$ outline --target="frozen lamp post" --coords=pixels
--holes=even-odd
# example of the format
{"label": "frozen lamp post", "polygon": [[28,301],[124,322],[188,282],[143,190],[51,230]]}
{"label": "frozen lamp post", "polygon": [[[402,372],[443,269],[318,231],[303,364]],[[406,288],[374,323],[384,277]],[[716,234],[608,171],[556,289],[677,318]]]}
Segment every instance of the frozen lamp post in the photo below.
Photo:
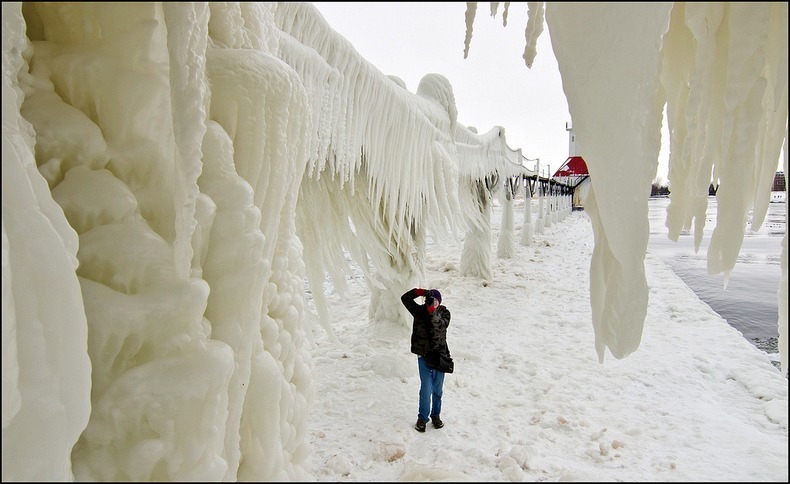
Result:
{"label": "frozen lamp post", "polygon": [[[529,181],[526,177],[524,178],[525,184],[525,198],[524,221],[522,226],[521,241],[521,246],[531,246],[532,244],[533,233],[532,216],[532,195]],[[539,163],[539,158],[533,159],[535,160],[525,158],[526,161],[536,161],[535,173],[538,174],[537,167]]]}

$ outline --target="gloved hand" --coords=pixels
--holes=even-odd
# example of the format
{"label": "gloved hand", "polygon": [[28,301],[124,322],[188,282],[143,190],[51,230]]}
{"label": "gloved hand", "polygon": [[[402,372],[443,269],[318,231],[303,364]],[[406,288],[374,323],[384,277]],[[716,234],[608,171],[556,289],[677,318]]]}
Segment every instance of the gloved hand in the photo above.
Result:
{"label": "gloved hand", "polygon": [[435,311],[436,308],[432,305],[431,305],[427,307],[428,312],[431,314]]}
{"label": "gloved hand", "polygon": [[415,288],[414,291],[417,296],[422,296],[426,293],[425,289],[419,288]]}

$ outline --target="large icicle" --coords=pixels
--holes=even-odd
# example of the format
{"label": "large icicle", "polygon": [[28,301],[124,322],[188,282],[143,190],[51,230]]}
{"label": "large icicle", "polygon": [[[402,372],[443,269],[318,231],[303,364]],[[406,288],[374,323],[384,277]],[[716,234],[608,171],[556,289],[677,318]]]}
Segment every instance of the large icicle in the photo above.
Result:
{"label": "large icicle", "polygon": [[544,18],[544,2],[528,2],[528,20],[525,32],[525,47],[522,57],[527,67],[531,68],[537,53],[537,40],[543,30]]}
{"label": "large icicle", "polygon": [[[707,253],[708,273],[723,273],[725,283],[736,262],[747,225],[751,222],[751,230],[759,230],[765,216],[776,165],[786,133],[788,110],[788,60],[787,3],[740,4],[736,3],[675,3],[670,29],[665,38],[662,83],[667,93],[667,107],[671,144],[669,180],[671,189],[667,220],[669,238],[676,241],[680,232],[694,227],[695,247],[700,248],[706,217],[708,187],[712,182],[719,187],[716,195],[718,200],[717,221]],[[779,291],[786,291],[786,280],[782,280]],[[787,325],[786,317],[780,317],[779,326]],[[780,329],[780,343],[786,333]]]}
{"label": "large icicle", "polygon": [[648,294],[643,262],[648,240],[648,199],[657,168],[663,100],[659,97],[660,49],[663,35],[668,28],[671,3],[610,4],[590,3],[575,4],[549,3],[546,16],[577,138],[584,147],[592,184],[585,207],[593,222],[596,245],[591,264],[591,301],[598,356],[602,363],[607,346],[616,359],[626,357],[639,347],[646,311]]}

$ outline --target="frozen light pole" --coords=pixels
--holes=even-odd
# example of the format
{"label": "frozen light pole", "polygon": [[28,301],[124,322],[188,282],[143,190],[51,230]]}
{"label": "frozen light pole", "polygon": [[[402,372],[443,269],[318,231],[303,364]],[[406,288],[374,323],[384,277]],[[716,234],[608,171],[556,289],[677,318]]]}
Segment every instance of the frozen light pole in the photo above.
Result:
{"label": "frozen light pole", "polygon": [[[529,181],[526,177],[524,178],[525,184],[525,198],[524,221],[522,226],[521,241],[521,246],[532,246],[533,233],[534,231],[532,220],[532,193]],[[525,158],[526,161],[536,161],[534,172],[539,178],[538,168],[539,162],[539,158],[534,159],[529,159]]]}
{"label": "frozen light pole", "polygon": [[544,226],[549,228],[552,224],[552,213],[553,211],[552,206],[553,194],[551,184],[551,174],[550,165],[547,165],[547,188],[546,211],[546,215],[544,221]]}

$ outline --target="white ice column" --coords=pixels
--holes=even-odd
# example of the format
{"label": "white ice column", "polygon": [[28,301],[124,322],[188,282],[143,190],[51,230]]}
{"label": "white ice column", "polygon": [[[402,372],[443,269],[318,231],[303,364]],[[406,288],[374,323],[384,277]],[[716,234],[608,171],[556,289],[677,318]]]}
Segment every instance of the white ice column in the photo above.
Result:
{"label": "white ice column", "polygon": [[526,246],[531,246],[533,237],[532,208],[532,202],[531,191],[528,179],[524,179],[525,187],[524,221],[523,223],[521,237],[521,245]]}
{"label": "white ice column", "polygon": [[559,204],[560,198],[559,194],[555,193],[552,196],[552,223],[556,224],[559,220],[559,209],[560,211]]}
{"label": "white ice column", "polygon": [[538,204],[537,219],[535,225],[534,232],[537,234],[542,234],[544,229],[544,193],[543,186],[538,176],[536,183],[536,189],[538,193]]}
{"label": "white ice column", "polygon": [[464,276],[479,277],[489,282],[493,277],[493,272],[490,260],[490,249],[491,237],[490,214],[491,197],[483,182],[479,180],[473,183],[474,198],[478,201],[478,209],[477,218],[470,223],[462,251],[460,265],[460,274]]}
{"label": "white ice column", "polygon": [[502,258],[512,258],[515,254],[515,239],[514,216],[514,200],[517,186],[512,179],[508,179],[505,183],[505,192],[501,223],[498,240],[497,251],[497,257]]}

